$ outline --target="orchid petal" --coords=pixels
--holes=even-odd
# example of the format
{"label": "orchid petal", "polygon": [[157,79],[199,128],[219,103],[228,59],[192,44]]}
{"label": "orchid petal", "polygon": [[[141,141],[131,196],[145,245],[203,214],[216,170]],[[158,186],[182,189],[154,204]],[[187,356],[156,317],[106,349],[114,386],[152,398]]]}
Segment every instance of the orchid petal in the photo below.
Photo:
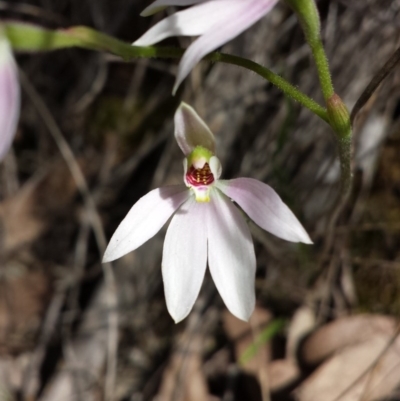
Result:
{"label": "orchid petal", "polygon": [[[193,68],[203,57],[237,36],[251,26],[265,15],[274,7],[278,0],[215,0],[210,3],[215,3],[216,11],[213,17],[218,17],[218,23],[214,26],[210,26],[208,30],[204,29],[203,35],[191,44],[187,49],[180,62],[177,76],[172,93],[175,94],[177,89]],[[180,30],[191,36],[189,27],[185,25]],[[191,10],[196,8],[199,9],[209,3],[205,3],[191,8]],[[217,9],[220,4],[222,7]],[[178,36],[178,33],[173,34]]]}
{"label": "orchid petal", "polygon": [[134,250],[151,238],[158,232],[174,212],[187,200],[190,195],[189,189],[182,185],[154,189],[141,198],[130,210],[113,235],[104,254],[103,262],[110,262]]}
{"label": "orchid petal", "polygon": [[[148,46],[159,42],[169,37],[178,36],[198,36],[203,34],[215,26],[219,26],[221,19],[226,14],[233,14],[230,10],[232,0],[214,0],[201,3],[184,10],[178,12],[160,21],[146,32],[137,40],[132,44],[135,46]],[[234,0],[233,2],[242,1],[244,0]]]}
{"label": "orchid petal", "polygon": [[210,209],[207,218],[209,267],[212,277],[221,296],[230,312],[240,319],[247,321],[254,310],[255,300],[255,280],[256,262],[253,244],[249,228],[237,208],[224,195],[214,188],[211,195]]}
{"label": "orchid petal", "polygon": [[215,180],[218,180],[221,175],[222,171],[222,167],[220,162],[218,158],[216,156],[212,156],[209,161],[209,166]]}
{"label": "orchid petal", "polygon": [[144,17],[146,17],[154,14],[160,11],[169,6],[187,6],[199,3],[201,3],[208,0],[157,0],[144,9],[140,15]]}
{"label": "orchid petal", "polygon": [[192,107],[182,101],[174,116],[175,130],[175,137],[178,144],[181,149],[186,156],[190,154],[196,146],[201,146],[209,150],[213,153],[215,152],[215,140],[214,136],[208,127]]}
{"label": "orchid petal", "polygon": [[0,31],[0,160],[2,160],[8,151],[12,143],[16,130],[18,122],[20,110],[20,88],[18,78],[18,70],[9,44],[6,38],[2,36]]}
{"label": "orchid petal", "polygon": [[164,244],[162,267],[165,294],[168,311],[176,323],[182,320],[189,314],[198,295],[203,281],[206,268],[207,255],[206,216],[208,204],[200,203],[196,202],[193,197],[189,201],[182,205],[173,218],[168,228]]}
{"label": "orchid petal", "polygon": [[216,185],[223,193],[235,201],[254,222],[262,228],[280,238],[293,242],[301,242],[312,245],[312,241],[303,227],[296,217],[271,187],[257,180],[250,178],[239,178],[226,181],[222,180],[218,181]]}

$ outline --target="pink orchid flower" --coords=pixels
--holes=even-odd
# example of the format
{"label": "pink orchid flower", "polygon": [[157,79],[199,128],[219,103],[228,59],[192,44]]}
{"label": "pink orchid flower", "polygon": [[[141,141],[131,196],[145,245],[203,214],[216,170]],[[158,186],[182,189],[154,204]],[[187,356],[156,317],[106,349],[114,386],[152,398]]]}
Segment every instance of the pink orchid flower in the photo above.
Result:
{"label": "pink orchid flower", "polygon": [[10,147],[15,134],[19,116],[20,108],[20,90],[18,78],[18,70],[9,44],[7,38],[3,34],[0,27],[0,160],[2,160],[8,151]]}
{"label": "pink orchid flower", "polygon": [[180,84],[194,67],[203,57],[237,36],[262,18],[274,7],[278,0],[156,0],[142,12],[141,16],[147,16],[157,12],[168,6],[193,6],[176,13],[159,22],[132,44],[138,46],[147,46],[152,45],[172,36],[201,36],[192,43],[185,52],[180,62],[178,72],[173,91],[175,93]]}
{"label": "pink orchid flower", "polygon": [[307,233],[295,216],[270,186],[251,178],[240,178],[229,180],[220,180],[221,166],[215,154],[215,140],[212,133],[204,122],[192,108],[183,102],[175,113],[175,137],[185,156],[184,163],[184,185],[171,186],[155,189],[143,197],[133,206],[112,237],[104,255],[103,263],[112,261],[136,249],[158,232],[172,215],[172,219],[167,231],[163,249],[162,270],[167,307],[175,322],[179,322],[189,314],[199,293],[205,273],[208,260],[211,275],[222,298],[232,314],[243,320],[248,320],[253,311],[255,303],[255,282],[256,262],[253,244],[249,228],[240,210],[233,204],[232,199],[260,227],[283,239],[294,242],[312,243]]}

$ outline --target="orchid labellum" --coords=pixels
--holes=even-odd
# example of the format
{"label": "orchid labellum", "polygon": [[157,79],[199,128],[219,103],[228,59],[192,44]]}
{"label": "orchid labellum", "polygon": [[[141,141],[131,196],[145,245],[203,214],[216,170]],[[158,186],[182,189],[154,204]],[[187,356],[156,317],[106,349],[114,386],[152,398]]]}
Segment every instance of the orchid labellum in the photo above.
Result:
{"label": "orchid labellum", "polygon": [[173,214],[165,239],[162,260],[162,270],[167,307],[175,322],[179,322],[189,314],[199,293],[208,263],[212,277],[220,294],[231,313],[243,320],[248,320],[253,311],[255,302],[255,280],[256,262],[252,238],[247,224],[240,210],[234,205],[233,200],[260,227],[283,239],[294,242],[312,243],[308,235],[298,220],[271,187],[257,180],[250,178],[240,178],[229,180],[220,180],[221,166],[215,154],[215,142],[213,134],[194,110],[183,102],[175,113],[175,138],[184,155],[184,184],[155,189],[143,197],[133,206],[112,237],[104,255],[104,262],[112,261],[134,250],[156,234]]}

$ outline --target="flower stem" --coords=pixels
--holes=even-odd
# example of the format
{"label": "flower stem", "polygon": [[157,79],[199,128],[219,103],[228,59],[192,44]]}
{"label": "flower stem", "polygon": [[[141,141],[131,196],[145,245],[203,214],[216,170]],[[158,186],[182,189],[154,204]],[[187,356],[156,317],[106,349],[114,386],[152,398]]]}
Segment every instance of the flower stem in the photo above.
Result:
{"label": "flower stem", "polygon": [[326,101],[334,94],[334,90],[327,58],[322,41],[320,31],[320,20],[317,8],[314,0],[286,0],[287,2],[292,8],[298,17],[308,43],[311,49],[316,65],[323,95]]}
{"label": "flower stem", "polygon": [[323,94],[325,100],[329,99],[334,93],[334,89],[329,68],[329,65],[325,51],[320,36],[318,39],[312,42],[309,42],[313,55],[316,65]]}
{"label": "flower stem", "polygon": [[215,61],[231,64],[243,67],[256,73],[276,86],[287,96],[297,101],[325,121],[328,122],[328,119],[326,109],[321,106],[280,76],[267,68],[250,60],[236,56],[227,54],[213,52],[205,58],[206,60]]}
{"label": "flower stem", "polygon": [[[185,49],[166,47],[137,47],[90,28],[82,26],[72,27],[68,29],[49,30],[39,26],[18,22],[6,22],[4,27],[8,37],[15,50],[26,51],[47,51],[72,47],[79,47],[97,51],[104,51],[118,56],[128,61],[134,58],[150,58],[154,57],[165,58],[181,58]],[[205,60],[230,64],[242,67],[254,72],[270,82],[277,87],[287,96],[297,101],[325,121],[329,122],[326,109],[313,100],[283,78],[277,74],[255,62],[241,57],[214,52],[206,56]]]}
{"label": "flower stem", "polygon": [[372,79],[360,96],[353,108],[351,112],[351,120],[352,124],[353,124],[358,113],[364,106],[368,101],[375,91],[379,86],[385,79],[396,67],[400,62],[400,46],[384,65],[376,74]]}

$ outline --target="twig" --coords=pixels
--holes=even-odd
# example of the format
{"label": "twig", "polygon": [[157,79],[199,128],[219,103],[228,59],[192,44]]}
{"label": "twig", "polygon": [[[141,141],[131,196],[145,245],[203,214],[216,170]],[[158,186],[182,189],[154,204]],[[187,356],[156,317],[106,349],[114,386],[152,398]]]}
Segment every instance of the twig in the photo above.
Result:
{"label": "twig", "polygon": [[[100,253],[104,252],[106,245],[106,238],[103,229],[100,217],[84,176],[80,168],[68,143],[65,139],[55,120],[44,102],[23,72],[20,70],[20,76],[21,84],[49,131],[56,143],[72,175],[83,198],[87,214],[93,230]],[[104,277],[107,289],[108,317],[107,367],[105,388],[104,392],[106,401],[112,401],[116,374],[116,365],[118,341],[118,323],[117,298],[114,274],[110,263],[102,264]]]}
{"label": "twig", "polygon": [[326,256],[328,255],[331,249],[335,234],[337,222],[343,211],[351,194],[353,171],[353,159],[352,155],[353,151],[353,145],[349,146],[348,141],[351,141],[351,138],[347,138],[338,141],[341,170],[341,174],[340,191],[328,221],[326,232],[326,234],[322,256],[322,260],[324,261]]}
{"label": "twig", "polygon": [[24,373],[22,388],[22,392],[26,400],[32,399],[39,389],[41,384],[39,381],[40,372],[40,368],[45,357],[47,347],[52,337],[57,324],[58,318],[65,300],[66,292],[66,288],[60,287],[54,296],[47,310],[37,347],[36,347],[27,367]]}
{"label": "twig", "polygon": [[398,48],[385,64],[372,79],[363,92],[352,109],[350,118],[352,126],[358,113],[364,106],[368,101],[378,87],[382,82],[393,70],[400,61],[400,48]]}

